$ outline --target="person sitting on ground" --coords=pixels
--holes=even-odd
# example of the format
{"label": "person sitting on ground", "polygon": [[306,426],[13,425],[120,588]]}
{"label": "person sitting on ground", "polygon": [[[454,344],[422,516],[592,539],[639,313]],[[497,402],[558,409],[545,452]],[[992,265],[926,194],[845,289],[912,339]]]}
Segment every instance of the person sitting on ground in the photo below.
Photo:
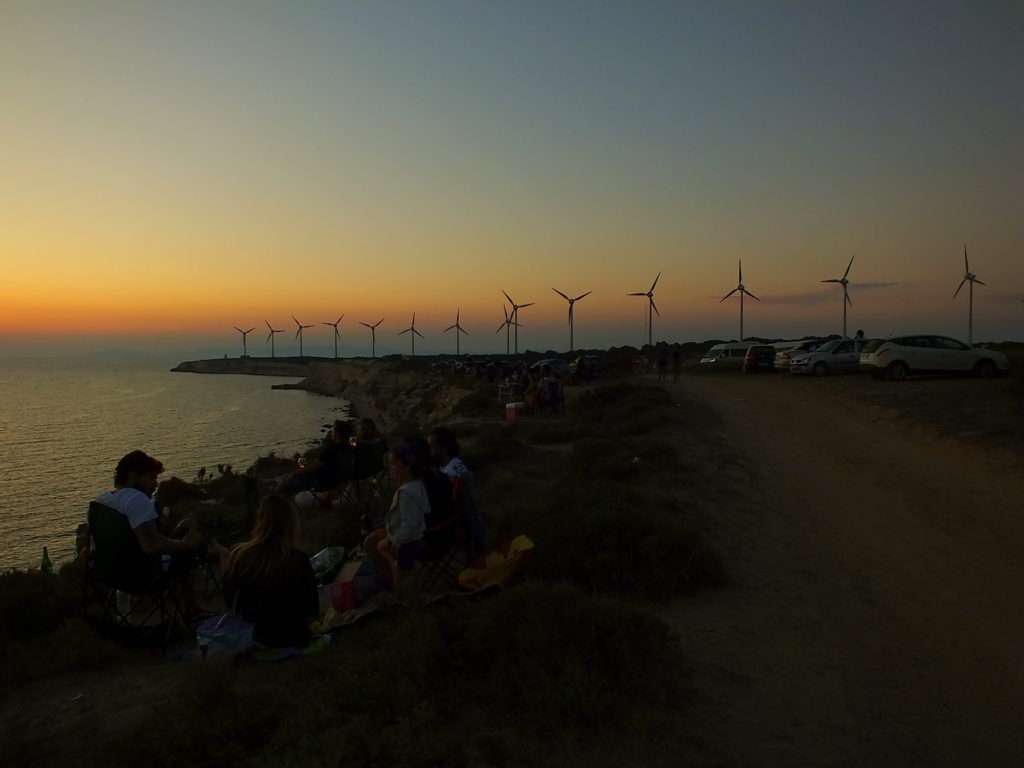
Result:
{"label": "person sitting on ground", "polygon": [[353,469],[353,447],[351,443],[352,427],[349,421],[336,420],[328,439],[320,454],[314,489],[318,492],[326,494],[325,500],[329,502],[331,495],[344,483],[352,479]]}
{"label": "person sitting on ground", "polygon": [[439,558],[449,552],[456,542],[458,531],[458,511],[455,506],[453,483],[449,477],[441,472],[433,460],[430,443],[420,435],[410,439],[417,452],[416,464],[422,468],[421,479],[427,493],[430,510],[425,519],[426,528],[424,535],[425,550],[424,555],[426,559]]}
{"label": "person sitting on ground", "polygon": [[393,586],[397,584],[400,571],[409,570],[421,557],[427,516],[431,513],[426,489],[421,479],[423,467],[418,463],[418,451],[412,441],[405,440],[389,453],[389,466],[391,477],[397,486],[383,527],[372,532],[364,542],[364,548],[380,567],[381,579]]}
{"label": "person sitting on ground", "polygon": [[385,442],[372,418],[364,417],[360,421],[356,439],[358,445],[372,445],[381,444]]}
{"label": "person sitting on ground", "polygon": [[229,549],[219,548],[223,564],[225,601],[228,607],[254,626],[254,641],[272,647],[303,647],[311,640],[310,624],[320,614],[316,581],[308,556],[295,547],[298,531],[298,516],[294,507],[284,496],[275,494],[264,498],[259,507],[254,528],[249,539]]}
{"label": "person sitting on ground", "polygon": [[199,547],[194,536],[183,538],[173,537],[163,530],[161,517],[153,501],[158,484],[158,477],[164,470],[162,463],[139,449],[124,455],[115,468],[114,489],[98,496],[96,502],[117,511],[126,518],[143,552],[155,558],[165,555],[186,556],[195,552]]}
{"label": "person sitting on ground", "polygon": [[549,366],[544,365],[541,369],[541,377],[539,385],[539,400],[541,405],[546,408],[553,411],[561,410],[564,398],[564,395],[561,382]]}
{"label": "person sitting on ground", "polygon": [[452,482],[456,511],[460,516],[466,532],[466,546],[469,559],[474,559],[483,553],[485,544],[485,525],[477,503],[475,477],[463,460],[455,433],[447,427],[436,427],[429,436],[432,459],[437,467]]}

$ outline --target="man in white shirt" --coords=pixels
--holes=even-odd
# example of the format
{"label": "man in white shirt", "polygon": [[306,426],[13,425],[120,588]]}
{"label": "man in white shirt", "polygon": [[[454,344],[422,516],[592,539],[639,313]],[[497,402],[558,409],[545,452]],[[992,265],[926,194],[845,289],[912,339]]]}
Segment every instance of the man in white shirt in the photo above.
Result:
{"label": "man in white shirt", "polygon": [[176,539],[166,536],[159,528],[159,514],[152,500],[158,484],[157,477],[164,471],[161,462],[137,449],[124,456],[116,467],[114,481],[115,489],[99,496],[95,501],[120,513],[126,517],[143,551],[150,556],[189,554],[196,550],[195,543],[189,539]]}

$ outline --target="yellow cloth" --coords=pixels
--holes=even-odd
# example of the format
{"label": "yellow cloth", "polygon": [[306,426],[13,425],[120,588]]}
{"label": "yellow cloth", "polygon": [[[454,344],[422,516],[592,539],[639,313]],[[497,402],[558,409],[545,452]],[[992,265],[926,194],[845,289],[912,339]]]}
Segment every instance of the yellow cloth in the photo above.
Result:
{"label": "yellow cloth", "polygon": [[458,579],[460,586],[470,590],[477,590],[496,585],[504,585],[518,572],[528,554],[534,547],[534,543],[526,535],[520,535],[511,541],[505,550],[491,552],[486,555],[482,567],[473,567],[467,568],[460,573]]}

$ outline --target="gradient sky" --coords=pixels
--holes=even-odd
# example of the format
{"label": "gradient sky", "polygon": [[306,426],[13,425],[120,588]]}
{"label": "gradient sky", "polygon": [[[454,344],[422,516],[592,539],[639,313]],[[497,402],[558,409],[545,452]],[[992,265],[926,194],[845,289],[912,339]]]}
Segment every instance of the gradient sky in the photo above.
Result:
{"label": "gradient sky", "polygon": [[[368,335],[352,321],[387,318],[378,338],[382,349],[405,349],[394,334],[416,310],[426,351],[448,350],[454,340],[440,334],[461,305],[471,351],[500,350],[501,289],[539,305],[523,312],[523,347],[566,346],[565,305],[551,290],[594,291],[578,308],[577,343],[594,346],[640,342],[645,335],[646,306],[623,293],[646,289],[660,270],[658,338],[681,340],[737,336],[737,306],[717,300],[735,285],[737,259],[761,304],[748,304],[747,333],[772,336],[839,331],[840,294],[816,281],[839,275],[854,252],[851,325],[874,335],[920,330],[966,335],[966,302],[950,298],[962,274],[963,242],[987,287],[976,291],[976,338],[1024,338],[1024,9],[1023,3],[433,2],[271,3],[0,2],[0,352],[173,345],[183,354],[238,352],[232,325],[325,321],[345,312],[345,348],[364,353]],[[306,351],[327,350],[328,328],[309,335]]]}

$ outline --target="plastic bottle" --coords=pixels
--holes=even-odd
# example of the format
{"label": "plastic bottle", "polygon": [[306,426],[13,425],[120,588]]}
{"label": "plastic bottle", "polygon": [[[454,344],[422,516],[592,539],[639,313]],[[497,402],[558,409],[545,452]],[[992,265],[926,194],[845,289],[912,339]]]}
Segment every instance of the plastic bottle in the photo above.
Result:
{"label": "plastic bottle", "polygon": [[54,570],[53,565],[48,553],[48,549],[45,545],[43,549],[42,559],[40,567],[40,571],[45,574],[53,574]]}

